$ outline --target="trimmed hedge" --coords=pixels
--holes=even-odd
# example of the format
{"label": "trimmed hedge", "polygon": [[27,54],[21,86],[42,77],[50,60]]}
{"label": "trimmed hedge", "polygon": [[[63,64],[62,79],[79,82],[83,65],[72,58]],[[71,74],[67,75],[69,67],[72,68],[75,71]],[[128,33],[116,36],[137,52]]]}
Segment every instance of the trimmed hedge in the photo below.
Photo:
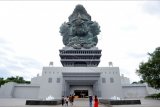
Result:
{"label": "trimmed hedge", "polygon": [[154,94],[147,96],[146,97],[146,98],[159,99],[160,99],[160,93],[156,94]]}

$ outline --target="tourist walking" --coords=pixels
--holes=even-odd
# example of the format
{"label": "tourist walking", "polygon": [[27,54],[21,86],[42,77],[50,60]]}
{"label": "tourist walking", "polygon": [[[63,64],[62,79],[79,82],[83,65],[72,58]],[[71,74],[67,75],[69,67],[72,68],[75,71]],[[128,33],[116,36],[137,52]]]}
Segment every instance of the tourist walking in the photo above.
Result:
{"label": "tourist walking", "polygon": [[72,106],[74,102],[74,95],[72,95]]}
{"label": "tourist walking", "polygon": [[72,95],[70,95],[69,98],[70,105],[73,106],[74,98],[74,96]]}
{"label": "tourist walking", "polygon": [[91,95],[89,95],[89,101],[90,107],[92,107],[92,103],[93,99]]}
{"label": "tourist walking", "polygon": [[72,96],[70,94],[69,99],[70,104],[72,107]]}
{"label": "tourist walking", "polygon": [[98,102],[99,104],[97,96],[95,96],[94,101],[94,107],[98,107]]}
{"label": "tourist walking", "polygon": [[68,105],[69,99],[68,95],[65,99],[65,103],[67,107]]}
{"label": "tourist walking", "polygon": [[62,106],[63,106],[65,102],[64,96],[63,95],[61,100]]}
{"label": "tourist walking", "polygon": [[72,95],[71,98],[71,103],[73,107],[74,99],[74,95]]}

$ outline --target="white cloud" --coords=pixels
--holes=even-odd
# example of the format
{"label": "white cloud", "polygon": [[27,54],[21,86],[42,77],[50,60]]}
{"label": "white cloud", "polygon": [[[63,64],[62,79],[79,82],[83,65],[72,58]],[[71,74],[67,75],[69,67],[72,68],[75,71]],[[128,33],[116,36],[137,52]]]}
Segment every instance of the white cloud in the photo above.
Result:
{"label": "white cloud", "polygon": [[159,17],[160,13],[160,1],[149,1],[145,3],[144,8],[145,12],[146,12],[152,15],[158,15]]}
{"label": "white cloud", "polygon": [[[160,45],[159,41],[160,27],[160,19],[156,16],[148,13],[144,10],[145,2],[129,1],[130,2],[124,1],[66,1],[68,2],[60,1],[24,1],[4,2],[4,1],[0,3],[0,41],[5,40],[11,45],[6,46],[13,51],[8,50],[4,47],[0,48],[0,56],[4,62],[0,66],[5,69],[8,73],[16,75],[22,75],[28,78],[34,77],[37,73],[41,73],[42,67],[48,65],[49,61],[54,61],[54,66],[61,66],[59,55],[59,49],[63,48],[62,38],[59,32],[59,28],[63,22],[68,21],[69,15],[74,11],[75,5],[80,4],[84,5],[88,13],[92,16],[92,20],[98,22],[101,27],[101,32],[99,36],[98,34],[99,41],[97,46],[102,49],[102,53],[101,62],[99,66],[108,66],[108,62],[111,61],[113,62],[114,66],[119,66],[122,74],[124,74],[132,80],[130,81],[136,81],[140,78],[135,74],[135,70],[137,69],[140,62],[147,60],[147,52],[153,52],[155,48]],[[4,72],[1,76],[5,76]],[[7,68],[11,67],[12,69]]]}

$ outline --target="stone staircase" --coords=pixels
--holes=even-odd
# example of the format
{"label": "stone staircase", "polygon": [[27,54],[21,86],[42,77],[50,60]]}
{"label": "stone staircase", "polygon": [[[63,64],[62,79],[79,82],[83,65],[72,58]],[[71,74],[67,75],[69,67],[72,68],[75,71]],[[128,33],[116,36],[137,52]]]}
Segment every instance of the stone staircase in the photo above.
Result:
{"label": "stone staircase", "polygon": [[73,100],[78,101],[89,101],[89,99],[87,98],[76,98]]}

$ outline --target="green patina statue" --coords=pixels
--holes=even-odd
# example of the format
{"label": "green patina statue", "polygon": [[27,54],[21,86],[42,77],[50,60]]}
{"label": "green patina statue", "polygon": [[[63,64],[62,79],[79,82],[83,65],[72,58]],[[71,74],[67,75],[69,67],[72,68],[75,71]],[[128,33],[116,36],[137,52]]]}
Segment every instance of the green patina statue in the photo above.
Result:
{"label": "green patina statue", "polygon": [[92,47],[96,46],[96,45],[98,41],[97,35],[98,35],[100,31],[100,27],[97,22],[91,21],[91,16],[90,16],[82,5],[77,5],[73,12],[69,17],[69,22],[66,23],[66,22],[63,23],[60,28],[60,32],[63,37],[63,44],[66,46],[72,47],[76,49],[79,49],[84,48],[88,49]]}

